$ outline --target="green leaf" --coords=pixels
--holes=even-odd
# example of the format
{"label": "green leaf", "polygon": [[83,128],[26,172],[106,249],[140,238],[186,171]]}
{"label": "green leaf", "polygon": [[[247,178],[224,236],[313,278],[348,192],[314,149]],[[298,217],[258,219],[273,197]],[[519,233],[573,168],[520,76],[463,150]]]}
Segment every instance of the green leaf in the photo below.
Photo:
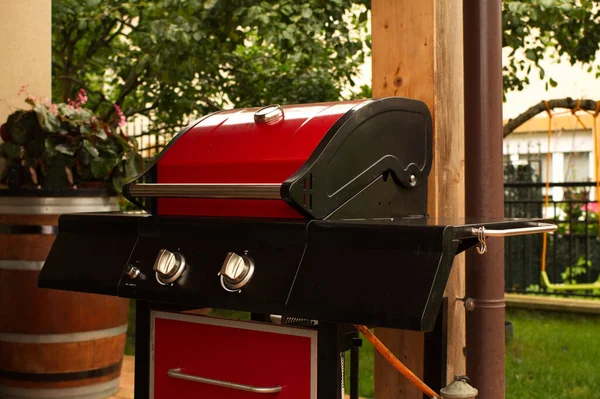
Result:
{"label": "green leaf", "polygon": [[94,135],[100,139],[102,140],[106,140],[108,137],[105,131],[101,128],[98,128],[94,131]]}
{"label": "green leaf", "polygon": [[67,188],[72,186],[68,180],[65,168],[65,162],[57,162],[51,165],[48,169],[43,180],[43,188]]}
{"label": "green leaf", "polygon": [[552,87],[556,87],[558,83],[551,78],[550,77],[549,82],[550,86]]}
{"label": "green leaf", "polygon": [[34,112],[26,111],[16,111],[7,117],[6,127],[9,135],[17,144],[24,144],[32,138],[35,132],[39,130],[39,126]]}
{"label": "green leaf", "polygon": [[8,141],[1,144],[0,145],[0,155],[5,158],[10,159],[16,159],[20,157],[20,152],[21,146],[14,142]]}
{"label": "green leaf", "polygon": [[103,152],[102,155],[93,159],[91,165],[91,170],[94,178],[99,179],[103,179],[107,177],[115,166],[118,164],[118,159],[115,154],[111,154],[107,152]]}
{"label": "green leaf", "polygon": [[139,173],[139,171],[141,164],[141,155],[134,153],[130,154],[125,163],[125,177],[128,179],[136,177]]}
{"label": "green leaf", "polygon": [[60,153],[71,156],[75,154],[75,148],[73,145],[67,144],[59,144],[55,146],[55,150]]}
{"label": "green leaf", "polygon": [[49,157],[51,157],[55,155],[56,151],[54,139],[50,137],[47,137],[44,143],[46,155]]}
{"label": "green leaf", "polygon": [[36,104],[33,99],[32,99],[28,97],[25,101],[25,102],[33,107],[35,107]]}
{"label": "green leaf", "polygon": [[311,9],[307,7],[303,8],[301,13],[303,18],[307,19],[311,18],[313,14],[312,9]]}
{"label": "green leaf", "polygon": [[37,117],[37,120],[42,129],[48,132],[53,133],[58,132],[60,128],[60,120],[57,115],[49,111],[49,110],[46,106],[39,104],[34,107],[34,111]]}
{"label": "green leaf", "polygon": [[527,59],[534,61],[537,61],[538,59],[537,53],[533,50],[531,49],[527,49],[525,54]]}
{"label": "green leaf", "polygon": [[97,148],[95,148],[93,144],[88,140],[84,140],[83,142],[83,146],[92,157],[97,157],[99,156],[99,152]]}

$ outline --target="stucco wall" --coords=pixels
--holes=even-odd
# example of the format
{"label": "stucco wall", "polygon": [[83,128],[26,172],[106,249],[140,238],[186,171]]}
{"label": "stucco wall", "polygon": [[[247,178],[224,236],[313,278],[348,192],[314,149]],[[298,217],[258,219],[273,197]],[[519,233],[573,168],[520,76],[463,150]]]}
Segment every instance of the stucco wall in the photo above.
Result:
{"label": "stucco wall", "polygon": [[11,106],[25,109],[24,96],[17,96],[20,87],[29,83],[29,92],[40,97],[50,97],[51,91],[51,0],[1,0],[0,5],[0,121],[4,122],[9,114]]}
{"label": "stucco wall", "polygon": [[[5,122],[8,115],[16,108],[27,108],[23,95],[19,96],[17,94],[21,86],[29,84],[29,94],[41,97],[50,97],[51,93],[51,0],[0,0],[0,124]],[[4,168],[0,158],[0,171]]]}

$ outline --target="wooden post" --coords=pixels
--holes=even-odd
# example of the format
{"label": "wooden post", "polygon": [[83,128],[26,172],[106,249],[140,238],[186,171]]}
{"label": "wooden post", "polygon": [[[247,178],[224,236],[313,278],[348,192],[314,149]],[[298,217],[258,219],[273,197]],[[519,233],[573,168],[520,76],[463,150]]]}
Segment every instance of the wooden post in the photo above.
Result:
{"label": "wooden post", "polygon": [[[464,216],[464,142],[462,2],[454,0],[372,0],[372,55],[373,97],[399,96],[418,99],[426,103],[432,113],[434,122],[433,143],[433,166],[429,179],[428,209],[431,216]],[[464,256],[459,256],[455,260],[446,291],[448,299],[448,359],[447,370],[448,382],[456,374],[465,374],[465,318],[463,304],[455,298],[464,296]],[[423,352],[424,338],[422,333],[379,328],[376,333],[400,359],[419,376],[423,376]],[[377,399],[415,398],[422,399],[423,395],[390,366],[382,357],[377,355],[375,359],[375,395]]]}

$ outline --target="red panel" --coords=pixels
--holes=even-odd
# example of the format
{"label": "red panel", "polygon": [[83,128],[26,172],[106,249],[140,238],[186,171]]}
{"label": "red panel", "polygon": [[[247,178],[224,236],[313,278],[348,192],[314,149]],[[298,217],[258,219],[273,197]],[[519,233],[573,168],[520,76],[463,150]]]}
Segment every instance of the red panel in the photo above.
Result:
{"label": "red panel", "polygon": [[[312,354],[311,337],[239,328],[240,324],[252,326],[257,323],[222,321],[233,324],[237,327],[196,323],[185,321],[164,319],[156,317],[155,321],[154,376],[154,399],[188,398],[235,399],[275,398],[280,399],[311,399],[311,354],[316,358],[316,353]],[[168,369],[181,368],[182,373],[241,384],[263,387],[282,386],[282,392],[270,394],[261,394],[242,391],[174,378],[167,375]],[[261,328],[266,328],[274,331],[291,330],[275,326],[260,324]],[[201,322],[214,319],[197,316],[184,316]]]}
{"label": "red panel", "polygon": [[[207,118],[178,138],[158,162],[158,183],[282,183],[302,166],[332,125],[344,114],[362,101],[283,106],[284,118],[277,123],[259,124],[254,123],[254,114],[259,108],[224,111]],[[280,200],[234,200],[226,201],[215,199],[206,200],[169,198],[158,200],[158,213],[162,215],[230,216],[247,216],[288,218],[302,216]]]}

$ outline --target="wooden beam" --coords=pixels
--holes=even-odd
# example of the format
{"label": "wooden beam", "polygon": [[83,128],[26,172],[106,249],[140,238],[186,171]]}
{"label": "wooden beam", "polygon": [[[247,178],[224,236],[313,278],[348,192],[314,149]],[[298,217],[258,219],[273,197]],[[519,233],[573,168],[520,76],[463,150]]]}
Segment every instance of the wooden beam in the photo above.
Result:
{"label": "wooden beam", "polygon": [[566,298],[548,297],[531,295],[517,294],[510,294],[505,294],[506,306],[510,308],[519,308],[543,311],[551,311],[571,313],[594,314],[600,314],[600,300]]}
{"label": "wooden beam", "polygon": [[[426,103],[432,113],[434,122],[433,155],[433,166],[429,179],[428,209],[431,216],[464,216],[464,144],[462,2],[451,0],[372,0],[372,57],[373,97],[400,96],[418,99]],[[464,257],[456,257],[446,292],[448,299],[448,379],[457,374],[465,374],[465,349],[464,306],[455,298],[464,296]],[[376,333],[400,359],[419,376],[423,376],[423,334],[412,332],[379,328]],[[379,399],[410,398],[421,399],[422,395],[385,362],[381,356],[375,356],[375,397]]]}

